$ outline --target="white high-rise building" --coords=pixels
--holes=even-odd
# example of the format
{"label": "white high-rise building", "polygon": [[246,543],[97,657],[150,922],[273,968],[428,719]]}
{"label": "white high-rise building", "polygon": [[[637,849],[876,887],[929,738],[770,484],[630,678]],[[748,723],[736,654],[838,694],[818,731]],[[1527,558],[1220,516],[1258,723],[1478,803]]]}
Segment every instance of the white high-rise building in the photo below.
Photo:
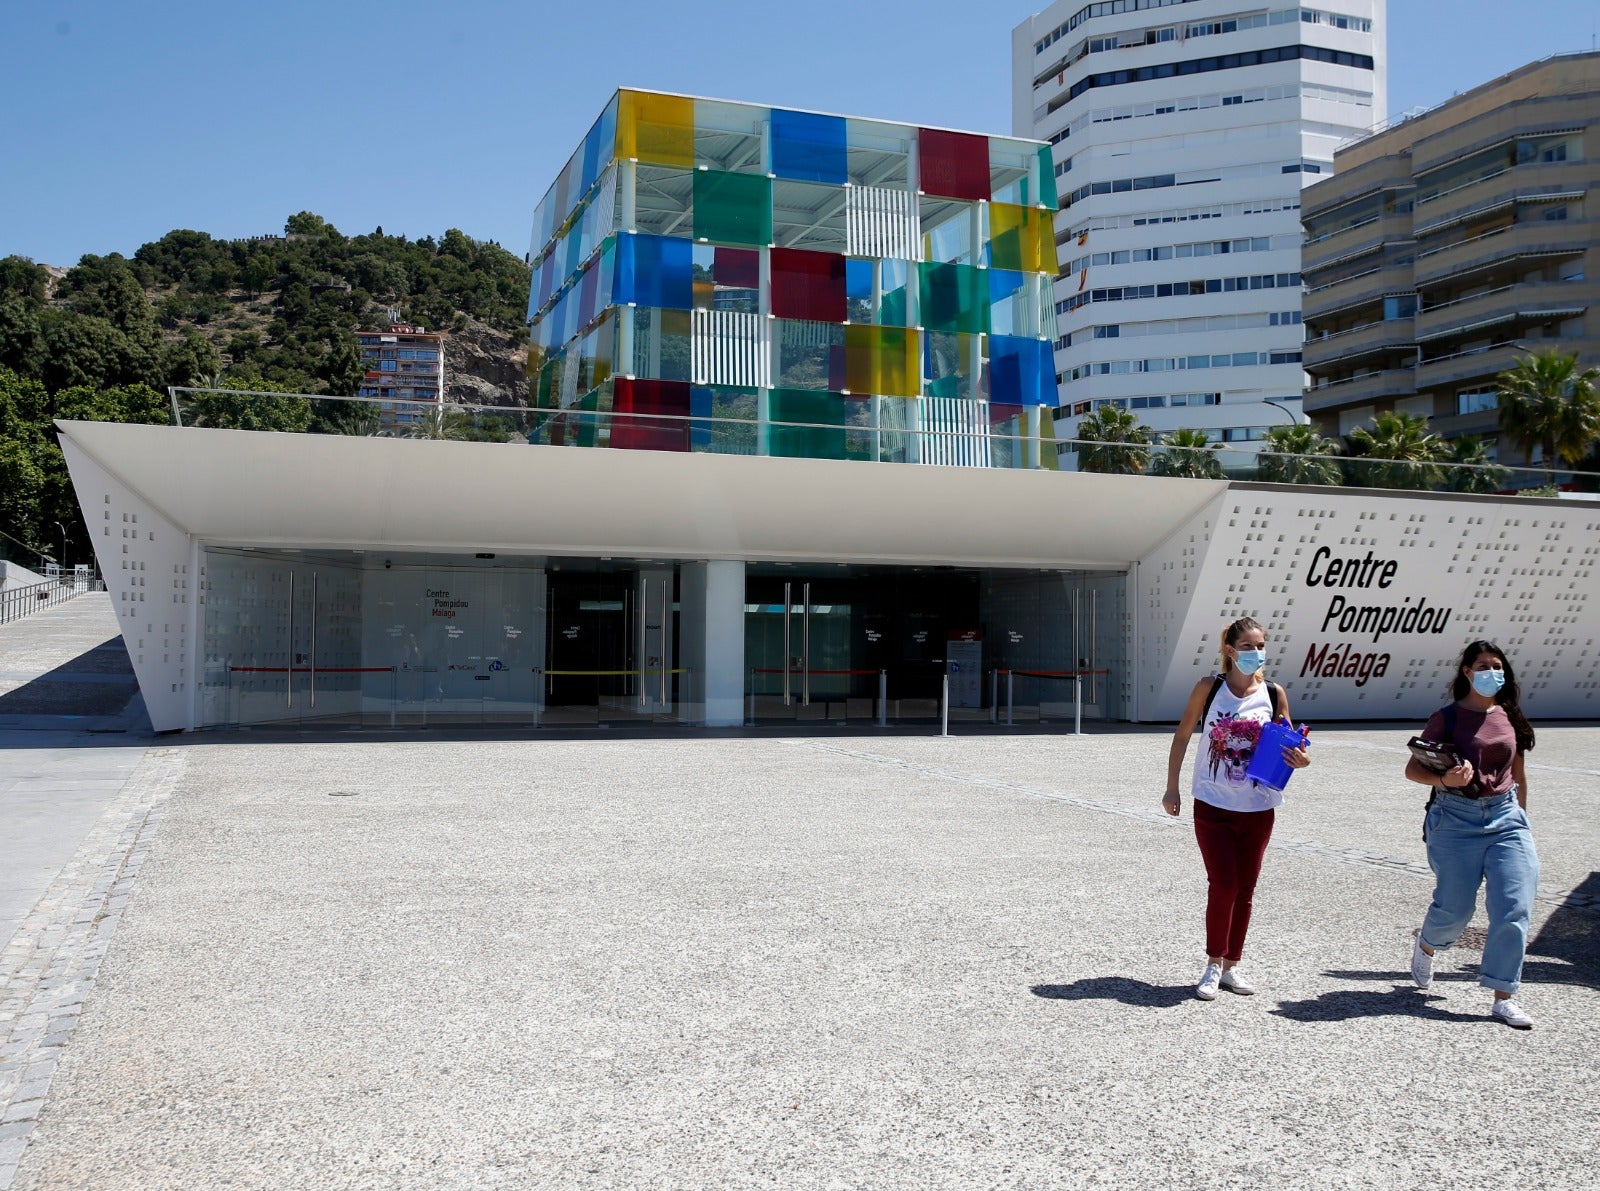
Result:
{"label": "white high-rise building", "polygon": [[1335,146],[1381,121],[1385,112],[1385,0],[1317,0],[1321,7],[1251,7],[1236,0],[1060,0],[1013,31],[1013,131],[1052,143],[1061,204],[1056,223],[1061,272],[1054,289],[1058,328],[1055,358],[1060,385],[1057,437],[1072,438],[1080,416],[1109,401],[1130,409],[1156,432],[1203,428],[1216,440],[1249,448],[1269,427],[1301,419],[1302,367],[1300,189],[1331,173]]}

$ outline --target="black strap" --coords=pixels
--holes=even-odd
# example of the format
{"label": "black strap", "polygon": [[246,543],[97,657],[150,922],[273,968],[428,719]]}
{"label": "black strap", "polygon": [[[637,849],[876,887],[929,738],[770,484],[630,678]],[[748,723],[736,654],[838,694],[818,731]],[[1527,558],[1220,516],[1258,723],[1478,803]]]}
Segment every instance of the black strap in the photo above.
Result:
{"label": "black strap", "polygon": [[[1283,687],[1269,681],[1267,685],[1271,702],[1273,722],[1283,717],[1286,697]],[[1225,680],[1223,676],[1215,675],[1196,728],[1197,731],[1204,728],[1212,705],[1218,692]],[[1450,724],[1453,729],[1453,709],[1452,707]]]}

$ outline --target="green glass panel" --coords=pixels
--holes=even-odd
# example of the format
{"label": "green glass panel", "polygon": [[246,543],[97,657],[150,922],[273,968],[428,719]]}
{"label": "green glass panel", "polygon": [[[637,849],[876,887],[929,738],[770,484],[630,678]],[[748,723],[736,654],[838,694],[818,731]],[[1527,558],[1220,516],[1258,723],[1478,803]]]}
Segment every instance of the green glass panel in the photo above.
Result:
{"label": "green glass panel", "polygon": [[769,451],[772,456],[841,459],[847,456],[846,422],[847,399],[840,393],[784,389],[772,389],[769,396],[769,418],[773,424],[769,428]]}
{"label": "green glass panel", "polygon": [[765,246],[772,242],[772,182],[767,176],[704,170],[694,172],[693,197],[693,231],[696,238],[734,244]]}
{"label": "green glass panel", "polygon": [[902,287],[884,293],[881,302],[880,322],[885,325],[906,326],[908,315],[906,288]]}
{"label": "green glass panel", "polygon": [[1052,212],[1058,208],[1059,202],[1052,151],[1049,146],[1043,146],[1038,149],[1040,183],[1038,201]]}
{"label": "green glass panel", "polygon": [[931,330],[976,334],[988,332],[989,299],[987,280],[983,270],[966,265],[925,262],[919,266],[920,282],[920,324]]}

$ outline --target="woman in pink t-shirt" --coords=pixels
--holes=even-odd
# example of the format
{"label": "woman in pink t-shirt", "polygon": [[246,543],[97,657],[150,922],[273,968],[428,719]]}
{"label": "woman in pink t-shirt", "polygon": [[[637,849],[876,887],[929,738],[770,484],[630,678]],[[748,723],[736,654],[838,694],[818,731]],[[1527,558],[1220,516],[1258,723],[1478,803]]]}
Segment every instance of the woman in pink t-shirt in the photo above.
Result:
{"label": "woman in pink t-shirt", "polygon": [[1474,914],[1479,886],[1487,885],[1486,902],[1489,924],[1478,983],[1494,991],[1493,1017],[1516,1029],[1532,1029],[1533,1019],[1516,1002],[1540,866],[1526,811],[1527,785],[1524,756],[1535,745],[1534,731],[1520,708],[1520,693],[1512,665],[1496,644],[1476,640],[1465,648],[1452,683],[1453,704],[1434,712],[1423,731],[1425,740],[1454,745],[1462,763],[1440,774],[1412,757],[1404,770],[1407,779],[1433,788],[1425,822],[1426,853],[1436,878],[1435,894],[1412,948],[1411,973],[1418,988],[1431,985],[1435,952],[1453,946]]}

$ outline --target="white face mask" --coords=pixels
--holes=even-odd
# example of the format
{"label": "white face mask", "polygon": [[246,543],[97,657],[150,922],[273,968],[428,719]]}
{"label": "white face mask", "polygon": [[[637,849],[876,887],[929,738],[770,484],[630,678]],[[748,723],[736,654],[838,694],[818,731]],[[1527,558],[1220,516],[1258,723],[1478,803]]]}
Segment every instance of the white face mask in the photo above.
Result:
{"label": "white face mask", "polygon": [[1240,650],[1236,652],[1235,664],[1242,674],[1248,676],[1253,675],[1264,667],[1266,657],[1264,649],[1253,649],[1249,650]]}

